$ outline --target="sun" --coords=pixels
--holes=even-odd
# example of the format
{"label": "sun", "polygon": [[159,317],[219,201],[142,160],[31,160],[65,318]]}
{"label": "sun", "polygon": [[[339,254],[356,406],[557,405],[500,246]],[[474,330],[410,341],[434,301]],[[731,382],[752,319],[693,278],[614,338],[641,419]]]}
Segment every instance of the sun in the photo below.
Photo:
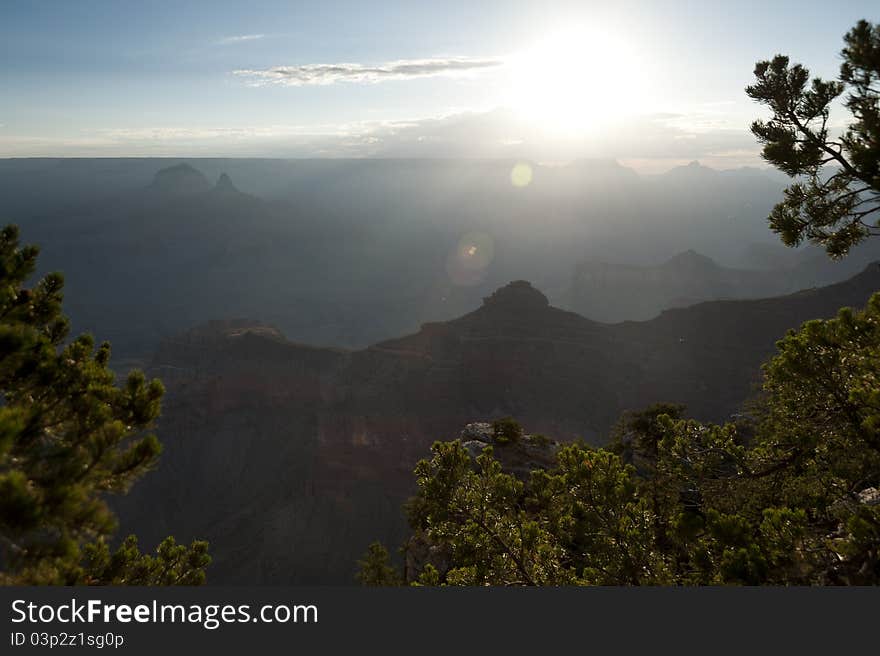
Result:
{"label": "sun", "polygon": [[582,134],[590,132],[632,108],[637,99],[640,78],[638,61],[631,45],[610,33],[588,28],[570,28],[544,37],[531,46],[510,57],[510,104],[515,111],[528,121],[537,123],[548,132],[567,134]]}

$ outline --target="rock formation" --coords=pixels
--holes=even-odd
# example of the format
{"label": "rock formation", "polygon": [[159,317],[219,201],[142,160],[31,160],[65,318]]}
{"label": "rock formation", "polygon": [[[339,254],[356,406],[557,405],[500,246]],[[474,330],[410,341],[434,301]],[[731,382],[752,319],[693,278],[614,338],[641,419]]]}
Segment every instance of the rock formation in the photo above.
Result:
{"label": "rock formation", "polygon": [[152,191],[169,195],[188,195],[208,191],[211,187],[206,177],[199,171],[188,164],[184,163],[162,169],[157,172],[150,187]]}
{"label": "rock formation", "polygon": [[220,175],[215,186],[214,187],[214,191],[223,192],[233,192],[238,193],[239,191],[232,182],[229,176],[225,172]]}

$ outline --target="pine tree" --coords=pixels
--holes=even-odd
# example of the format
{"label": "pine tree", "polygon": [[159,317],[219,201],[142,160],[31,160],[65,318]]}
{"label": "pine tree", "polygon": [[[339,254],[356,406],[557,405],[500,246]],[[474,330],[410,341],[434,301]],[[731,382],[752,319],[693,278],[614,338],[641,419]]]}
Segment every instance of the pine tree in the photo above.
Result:
{"label": "pine tree", "polygon": [[[772,119],[755,121],[750,128],[763,146],[763,158],[797,180],[785,190],[784,200],[776,205],[769,217],[769,224],[787,246],[795,246],[807,241],[824,246],[831,257],[842,257],[854,246],[868,237],[880,235],[880,83],[880,27],[863,20],[845,35],[839,79],[830,81],[810,77],[809,70],[800,64],[791,65],[788,56],[778,55],[771,60],[758,62],[755,68],[756,83],[746,88],[747,95],[771,109]],[[844,134],[835,139],[831,132],[829,122],[832,101],[848,91],[844,104],[853,117]]]}
{"label": "pine tree", "polygon": [[400,579],[397,572],[391,564],[389,552],[380,542],[374,542],[369,547],[362,559],[358,561],[357,579],[363,586],[380,587],[387,587],[400,585]]}
{"label": "pine tree", "polygon": [[[835,319],[810,321],[780,340],[777,353],[764,367],[763,395],[753,403],[750,423],[717,425],[682,418],[682,406],[661,403],[623,416],[609,449],[594,449],[578,443],[562,446],[555,453],[555,466],[534,471],[527,477],[506,473],[489,448],[473,458],[459,441],[435,443],[430,456],[415,468],[417,492],[407,507],[412,533],[407,543],[409,579],[419,585],[557,585],[880,584],[880,294],[875,294],[864,311],[842,310]],[[371,549],[370,570],[389,578],[387,551]]]}
{"label": "pine tree", "polygon": [[[106,567],[95,567],[106,560],[104,540],[112,534],[117,523],[105,500],[106,494],[121,493],[155,464],[161,447],[150,429],[159,412],[163,388],[158,380],[147,381],[140,371],[130,373],[122,386],[116,384],[116,375],[109,369],[110,347],[106,342],[96,347],[91,336],[83,335],[68,341],[68,321],[61,312],[63,281],[61,274],[49,274],[30,288],[24,285],[35,269],[38,249],[32,246],[19,247],[18,228],[9,225],[0,232],[0,461],[0,582],[8,584],[68,584],[82,582],[159,582],[163,577],[128,578],[120,573],[125,563],[142,572],[147,561],[136,552],[136,542],[128,541]],[[183,554],[171,543],[163,543],[156,558],[165,565],[177,567],[179,582],[201,582],[207,562],[204,543],[195,543]],[[83,562],[88,551],[90,563]]]}

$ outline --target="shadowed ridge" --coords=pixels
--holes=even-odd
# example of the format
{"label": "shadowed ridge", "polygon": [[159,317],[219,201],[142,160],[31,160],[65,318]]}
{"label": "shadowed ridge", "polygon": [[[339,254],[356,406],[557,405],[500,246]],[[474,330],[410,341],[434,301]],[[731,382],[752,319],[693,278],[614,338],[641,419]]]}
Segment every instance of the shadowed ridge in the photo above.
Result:
{"label": "shadowed ridge", "polygon": [[604,325],[593,321],[578,314],[551,306],[547,297],[528,281],[517,280],[501,287],[484,299],[481,307],[456,319],[442,322],[429,322],[422,325],[418,332],[378,343],[369,348],[413,355],[430,355],[434,357],[447,357],[458,349],[461,341],[522,339],[552,341],[591,341],[604,331]]}
{"label": "shadowed ridge", "polygon": [[624,324],[640,324],[649,326],[665,318],[681,316],[692,316],[700,312],[709,311],[716,312],[723,308],[731,309],[737,306],[745,309],[762,308],[772,312],[782,301],[797,302],[810,302],[814,299],[840,298],[839,307],[862,307],[873,291],[880,291],[880,261],[869,263],[859,274],[840,282],[825,286],[809,288],[788,294],[755,299],[720,300],[700,302],[687,307],[666,309],[655,319],[642,322],[620,322]]}

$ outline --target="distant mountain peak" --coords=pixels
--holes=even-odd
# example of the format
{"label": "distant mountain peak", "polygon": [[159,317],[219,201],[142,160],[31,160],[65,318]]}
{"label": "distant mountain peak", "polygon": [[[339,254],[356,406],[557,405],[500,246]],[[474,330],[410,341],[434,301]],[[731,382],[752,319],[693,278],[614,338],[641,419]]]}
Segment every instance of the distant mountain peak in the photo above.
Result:
{"label": "distant mountain peak", "polygon": [[545,295],[533,287],[530,282],[523,280],[518,280],[509,283],[483,299],[484,307],[508,309],[519,311],[527,311],[549,307],[549,300]]}
{"label": "distant mountain peak", "polygon": [[238,192],[237,187],[233,183],[227,173],[223,172],[218,179],[216,184],[214,187],[214,191],[233,192]]}
{"label": "distant mountain peak", "polygon": [[186,163],[175,165],[161,169],[154,176],[150,189],[164,193],[175,194],[189,194],[203,192],[210,189],[210,184],[205,176],[198,170]]}
{"label": "distant mountain peak", "polygon": [[678,269],[696,270],[703,269],[715,269],[719,267],[716,262],[710,258],[697,252],[693,249],[689,249],[674,256],[665,262],[663,266]]}
{"label": "distant mountain peak", "polygon": [[686,165],[680,165],[669,170],[666,174],[676,177],[689,178],[693,176],[708,176],[718,174],[717,170],[704,165],[697,160],[693,160]]}

